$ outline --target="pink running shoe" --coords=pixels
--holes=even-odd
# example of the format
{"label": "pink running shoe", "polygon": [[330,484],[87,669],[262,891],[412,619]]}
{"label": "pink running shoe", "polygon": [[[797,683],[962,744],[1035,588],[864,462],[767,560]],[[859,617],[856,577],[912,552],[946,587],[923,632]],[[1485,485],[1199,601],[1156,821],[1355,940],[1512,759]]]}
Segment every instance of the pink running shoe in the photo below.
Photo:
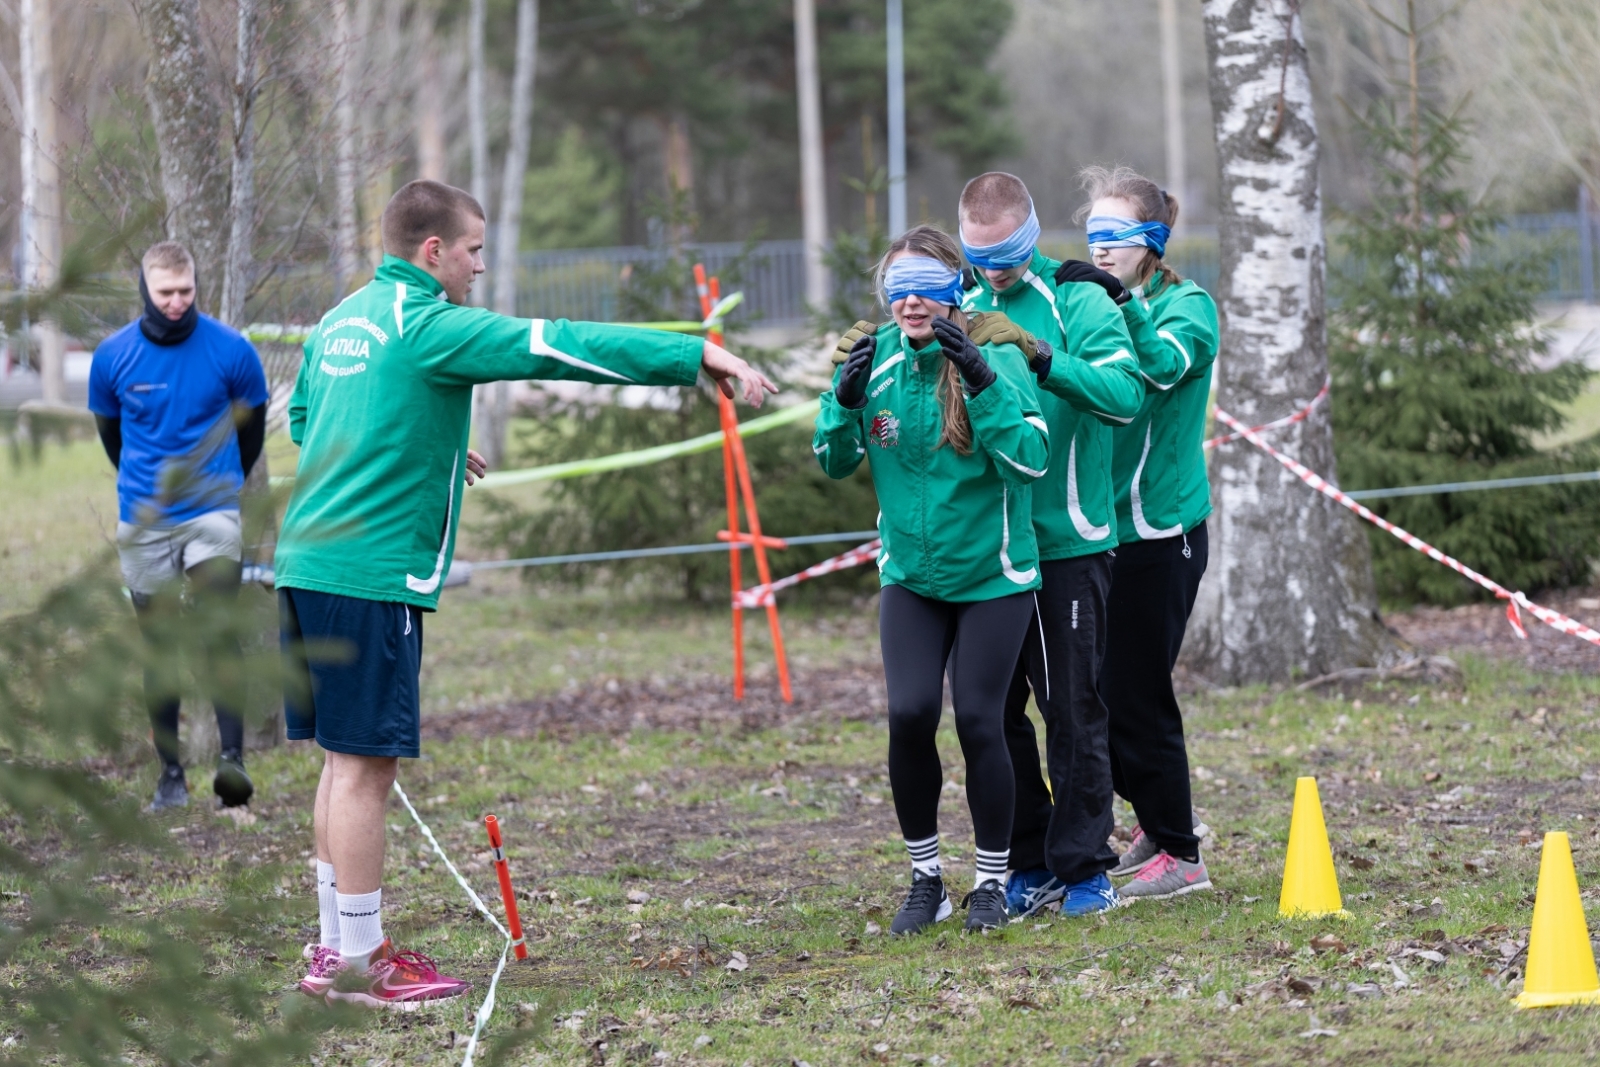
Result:
{"label": "pink running shoe", "polygon": [[1133,880],[1118,890],[1120,902],[1125,905],[1139,899],[1165,899],[1212,888],[1203,859],[1190,863],[1161,850]]}
{"label": "pink running shoe", "polygon": [[299,990],[309,996],[320,999],[326,996],[333,985],[337,974],[345,966],[342,957],[338,951],[319,944],[314,945],[308,944],[303,953],[303,957],[309,960],[308,972],[298,985]]}
{"label": "pink running shoe", "polygon": [[345,965],[326,995],[327,999],[408,1012],[460,997],[471,989],[472,984],[440,974],[433,960],[416,951],[396,952],[391,940],[386,939],[374,953],[371,964],[363,975],[356,975]]}

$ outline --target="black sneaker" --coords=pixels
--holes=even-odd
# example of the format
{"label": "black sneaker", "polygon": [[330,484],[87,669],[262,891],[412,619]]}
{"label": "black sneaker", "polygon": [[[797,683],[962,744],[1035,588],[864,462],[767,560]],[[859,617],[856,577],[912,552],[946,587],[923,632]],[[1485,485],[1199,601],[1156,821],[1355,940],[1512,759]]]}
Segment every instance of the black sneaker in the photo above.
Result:
{"label": "black sneaker", "polygon": [[965,926],[966,931],[985,931],[1005,926],[1008,921],[1004,890],[999,881],[991,879],[970,892],[961,904],[969,910]]}
{"label": "black sneaker", "polygon": [[906,900],[891,925],[891,934],[915,934],[938,922],[945,920],[952,914],[953,908],[940,876],[914,871],[912,886]]}
{"label": "black sneaker", "polygon": [[223,752],[219,758],[213,784],[214,791],[222,807],[235,807],[247,804],[254,791],[253,783],[244,767],[241,754],[236,751]]}
{"label": "black sneaker", "polygon": [[153,800],[146,810],[153,813],[171,809],[187,807],[189,796],[184,772],[181,766],[165,767],[158,782]]}

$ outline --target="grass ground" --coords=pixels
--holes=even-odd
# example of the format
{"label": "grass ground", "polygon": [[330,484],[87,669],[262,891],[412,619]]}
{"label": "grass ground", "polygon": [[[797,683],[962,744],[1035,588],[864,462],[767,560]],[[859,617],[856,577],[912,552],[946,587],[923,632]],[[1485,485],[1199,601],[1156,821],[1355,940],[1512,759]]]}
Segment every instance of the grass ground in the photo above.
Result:
{"label": "grass ground", "polygon": [[[481,895],[496,900],[480,818],[492,810],[504,823],[533,958],[507,968],[489,1041],[525,1040],[505,1063],[894,1064],[1578,1064],[1600,1054],[1600,1015],[1591,1010],[1514,1013],[1543,830],[1571,831],[1581,884],[1600,890],[1600,827],[1593,753],[1600,744],[1600,679],[1465,659],[1462,679],[1301,693],[1285,689],[1207,690],[1185,696],[1197,807],[1217,833],[1206,854],[1218,891],[1082,920],[1040,919],[974,938],[955,925],[904,942],[884,936],[908,876],[884,771],[885,737],[870,604],[786,613],[800,702],[786,712],[760,680],[743,715],[725,697],[725,615],[660,604],[619,604],[505,584],[449,593],[429,624],[425,758],[403,767],[402,783]],[[197,805],[170,825],[170,851],[141,859],[144,875],[123,883],[130,911],[214,905],[243,870],[282,897],[284,913],[241,943],[214,944],[216,965],[253,980],[264,998],[293,997],[300,945],[316,933],[308,806],[319,762],[303,744],[252,756],[261,799],[240,821],[214,815],[197,774]],[[389,931],[484,987],[500,947],[398,806],[390,807]],[[1295,777],[1318,776],[1349,919],[1287,922],[1275,910]],[[465,1007],[414,1017],[366,1017],[324,1040],[317,1064],[447,1064],[461,1061]],[[62,929],[0,969],[5,987],[64,975],[70,963],[105,976],[122,973],[116,944]],[[971,841],[958,748],[948,723],[939,740],[948,778],[942,820],[954,885],[970,877]],[[28,476],[72,507],[101,490],[66,487],[91,461],[70,450]],[[147,758],[135,749],[95,764],[122,795],[141,799],[153,782]],[[68,561],[71,520],[0,515],[0,536],[27,542],[30,521]],[[41,563],[22,551],[0,559],[7,586]],[[28,907],[0,876],[0,922]],[[644,717],[617,716],[610,701],[632,702]]]}

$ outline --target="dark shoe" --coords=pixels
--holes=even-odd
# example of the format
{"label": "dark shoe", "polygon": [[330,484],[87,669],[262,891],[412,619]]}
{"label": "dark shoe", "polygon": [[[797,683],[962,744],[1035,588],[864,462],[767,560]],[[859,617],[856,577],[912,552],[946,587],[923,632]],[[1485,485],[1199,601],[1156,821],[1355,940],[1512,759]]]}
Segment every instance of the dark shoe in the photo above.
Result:
{"label": "dark shoe", "polygon": [[222,807],[235,807],[247,804],[254,791],[253,783],[244,767],[241,754],[229,751],[222,754],[218,761],[213,784],[214,791]]}
{"label": "dark shoe", "polygon": [[990,879],[969,893],[962,903],[969,911],[965,926],[966,931],[985,931],[1005,926],[1008,922],[1005,891],[998,880]]}
{"label": "dark shoe", "polygon": [[941,877],[914,871],[912,886],[907,898],[892,923],[890,934],[915,934],[938,922],[948,918],[952,914],[953,909]]}
{"label": "dark shoe", "polygon": [[153,813],[171,809],[188,807],[189,797],[184,771],[181,766],[165,767],[158,782],[153,800],[145,811]]}

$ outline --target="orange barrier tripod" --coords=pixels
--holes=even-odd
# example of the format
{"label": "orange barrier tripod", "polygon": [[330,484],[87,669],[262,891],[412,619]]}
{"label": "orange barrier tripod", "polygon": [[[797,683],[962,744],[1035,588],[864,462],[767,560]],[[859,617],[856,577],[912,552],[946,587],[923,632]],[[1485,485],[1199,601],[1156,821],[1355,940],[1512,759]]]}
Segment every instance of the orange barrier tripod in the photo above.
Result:
{"label": "orange barrier tripod", "polygon": [[504,903],[515,956],[518,960],[526,960],[528,956],[503,844],[499,825],[495,815],[489,813],[484,820],[493,854],[493,862],[497,875]]}
{"label": "orange barrier tripod", "polygon": [[[772,581],[766,550],[787,548],[781,539],[763,536],[742,438],[738,433],[738,421],[733,402],[718,391],[719,422],[723,433],[723,451],[728,529],[718,532],[718,538],[730,543],[730,574],[733,595],[732,624],[734,664],[734,699],[743,699],[745,681],[742,612],[736,597],[742,588],[740,550],[746,543],[752,548],[760,581],[765,585]],[[765,604],[774,650],[782,698],[786,703],[793,700],[791,683],[776,603],[770,596]],[[703,264],[695,264],[694,274],[702,315],[708,318],[720,297],[719,278],[708,278]],[[738,508],[741,495],[749,528],[749,533],[740,532]],[[719,346],[724,343],[720,329],[711,329],[707,338]]]}

